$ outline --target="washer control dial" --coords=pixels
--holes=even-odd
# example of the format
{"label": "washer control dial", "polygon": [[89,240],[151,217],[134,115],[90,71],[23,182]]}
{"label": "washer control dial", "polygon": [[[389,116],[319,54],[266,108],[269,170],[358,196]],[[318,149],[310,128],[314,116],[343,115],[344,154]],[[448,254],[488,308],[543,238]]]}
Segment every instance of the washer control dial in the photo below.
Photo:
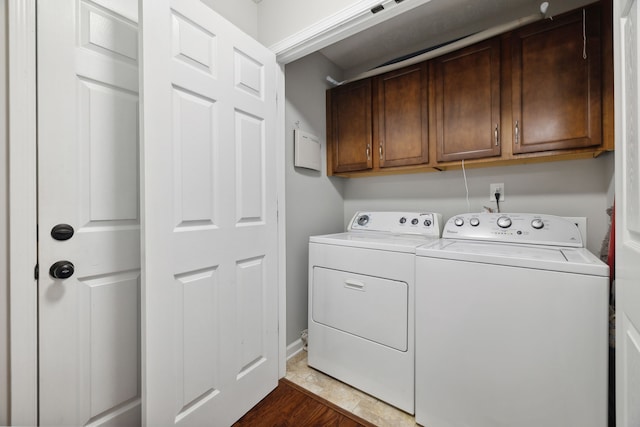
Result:
{"label": "washer control dial", "polygon": [[497,219],[497,225],[501,228],[508,228],[512,225],[512,221],[510,218],[505,216],[502,216]]}
{"label": "washer control dial", "polygon": [[541,219],[537,218],[537,219],[532,220],[531,225],[533,228],[539,230],[543,228],[544,227],[544,223]]}
{"label": "washer control dial", "polygon": [[369,221],[370,217],[367,215],[361,215],[357,220],[358,225],[362,226],[366,225]]}
{"label": "washer control dial", "polygon": [[399,221],[400,224],[405,224],[407,220],[406,217],[401,217]]}
{"label": "washer control dial", "polygon": [[432,221],[429,219],[425,219],[423,223],[425,225],[423,226],[430,227],[432,225]]}
{"label": "washer control dial", "polygon": [[474,227],[476,227],[480,224],[480,220],[479,219],[474,217],[469,220],[470,225]]}
{"label": "washer control dial", "polygon": [[419,221],[417,218],[413,218],[411,221],[411,224],[416,225],[420,222]]}
{"label": "washer control dial", "polygon": [[460,217],[456,218],[455,217],[454,224],[459,227],[463,225],[464,225],[464,219]]}

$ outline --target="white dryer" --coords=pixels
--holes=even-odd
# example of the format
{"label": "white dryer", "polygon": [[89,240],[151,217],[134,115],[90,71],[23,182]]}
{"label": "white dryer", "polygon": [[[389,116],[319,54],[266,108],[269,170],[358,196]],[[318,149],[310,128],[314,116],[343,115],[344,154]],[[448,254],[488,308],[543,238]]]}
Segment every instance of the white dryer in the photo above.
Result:
{"label": "white dryer", "polygon": [[395,212],[358,212],[349,224],[347,232],[343,233],[311,237],[309,247],[309,322],[308,361],[309,365],[407,412],[414,414],[415,340],[414,336],[415,248],[440,238],[442,227],[441,215],[433,213]]}
{"label": "white dryer", "polygon": [[416,254],[416,422],[429,427],[555,427],[601,427],[607,425],[608,300],[608,267],[583,247],[581,235],[575,224],[563,218],[546,215],[522,214],[463,214],[451,218],[445,226],[442,241],[419,248]]}

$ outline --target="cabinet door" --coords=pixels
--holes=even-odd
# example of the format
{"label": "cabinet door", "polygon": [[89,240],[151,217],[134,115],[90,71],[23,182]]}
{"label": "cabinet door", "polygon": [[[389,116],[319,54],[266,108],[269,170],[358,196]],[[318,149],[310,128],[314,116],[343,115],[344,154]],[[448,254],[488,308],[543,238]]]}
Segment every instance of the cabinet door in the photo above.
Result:
{"label": "cabinet door", "polygon": [[512,39],[513,153],[523,153],[596,146],[601,144],[601,61],[600,6],[589,8],[529,26],[515,32]]}
{"label": "cabinet door", "polygon": [[424,164],[428,162],[428,84],[427,63],[423,62],[403,69],[388,73],[376,78],[375,83],[376,97],[374,103],[376,108],[374,116],[377,120],[377,133],[374,131],[374,139],[379,160],[379,167],[385,167]]}
{"label": "cabinet door", "polygon": [[494,38],[433,60],[435,90],[437,158],[438,162],[480,158],[500,155],[499,133],[500,127],[500,39]]}
{"label": "cabinet door", "polygon": [[371,80],[367,79],[335,88],[327,92],[328,119],[327,128],[330,149],[328,159],[330,172],[346,172],[370,169],[372,165],[371,151],[372,147]]}

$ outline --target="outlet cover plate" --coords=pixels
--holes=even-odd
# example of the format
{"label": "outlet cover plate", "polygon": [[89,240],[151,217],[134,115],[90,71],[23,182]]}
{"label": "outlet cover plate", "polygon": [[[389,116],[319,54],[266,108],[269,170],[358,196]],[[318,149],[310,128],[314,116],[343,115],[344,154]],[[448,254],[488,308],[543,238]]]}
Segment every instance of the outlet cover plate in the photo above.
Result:
{"label": "outlet cover plate", "polygon": [[494,184],[490,184],[490,188],[489,201],[494,202],[496,201],[495,196],[495,194],[496,190],[500,190],[500,197],[499,201],[501,202],[505,201],[505,196],[504,183],[492,183]]}

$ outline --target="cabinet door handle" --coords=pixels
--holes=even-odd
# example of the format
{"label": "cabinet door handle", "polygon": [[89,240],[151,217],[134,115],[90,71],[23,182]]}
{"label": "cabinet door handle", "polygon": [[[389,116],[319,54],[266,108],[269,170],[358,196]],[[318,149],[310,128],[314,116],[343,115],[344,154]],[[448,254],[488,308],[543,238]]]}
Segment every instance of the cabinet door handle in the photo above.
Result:
{"label": "cabinet door handle", "polygon": [[499,135],[498,124],[496,124],[494,132],[495,141],[495,145],[498,146],[499,144]]}
{"label": "cabinet door handle", "polygon": [[382,160],[383,160],[383,153],[382,140],[379,145],[379,159]]}
{"label": "cabinet door handle", "polygon": [[369,143],[368,143],[366,147],[366,152],[367,160],[371,160],[371,147]]}
{"label": "cabinet door handle", "polygon": [[519,144],[519,124],[518,120],[516,120],[515,125],[515,144]]}

